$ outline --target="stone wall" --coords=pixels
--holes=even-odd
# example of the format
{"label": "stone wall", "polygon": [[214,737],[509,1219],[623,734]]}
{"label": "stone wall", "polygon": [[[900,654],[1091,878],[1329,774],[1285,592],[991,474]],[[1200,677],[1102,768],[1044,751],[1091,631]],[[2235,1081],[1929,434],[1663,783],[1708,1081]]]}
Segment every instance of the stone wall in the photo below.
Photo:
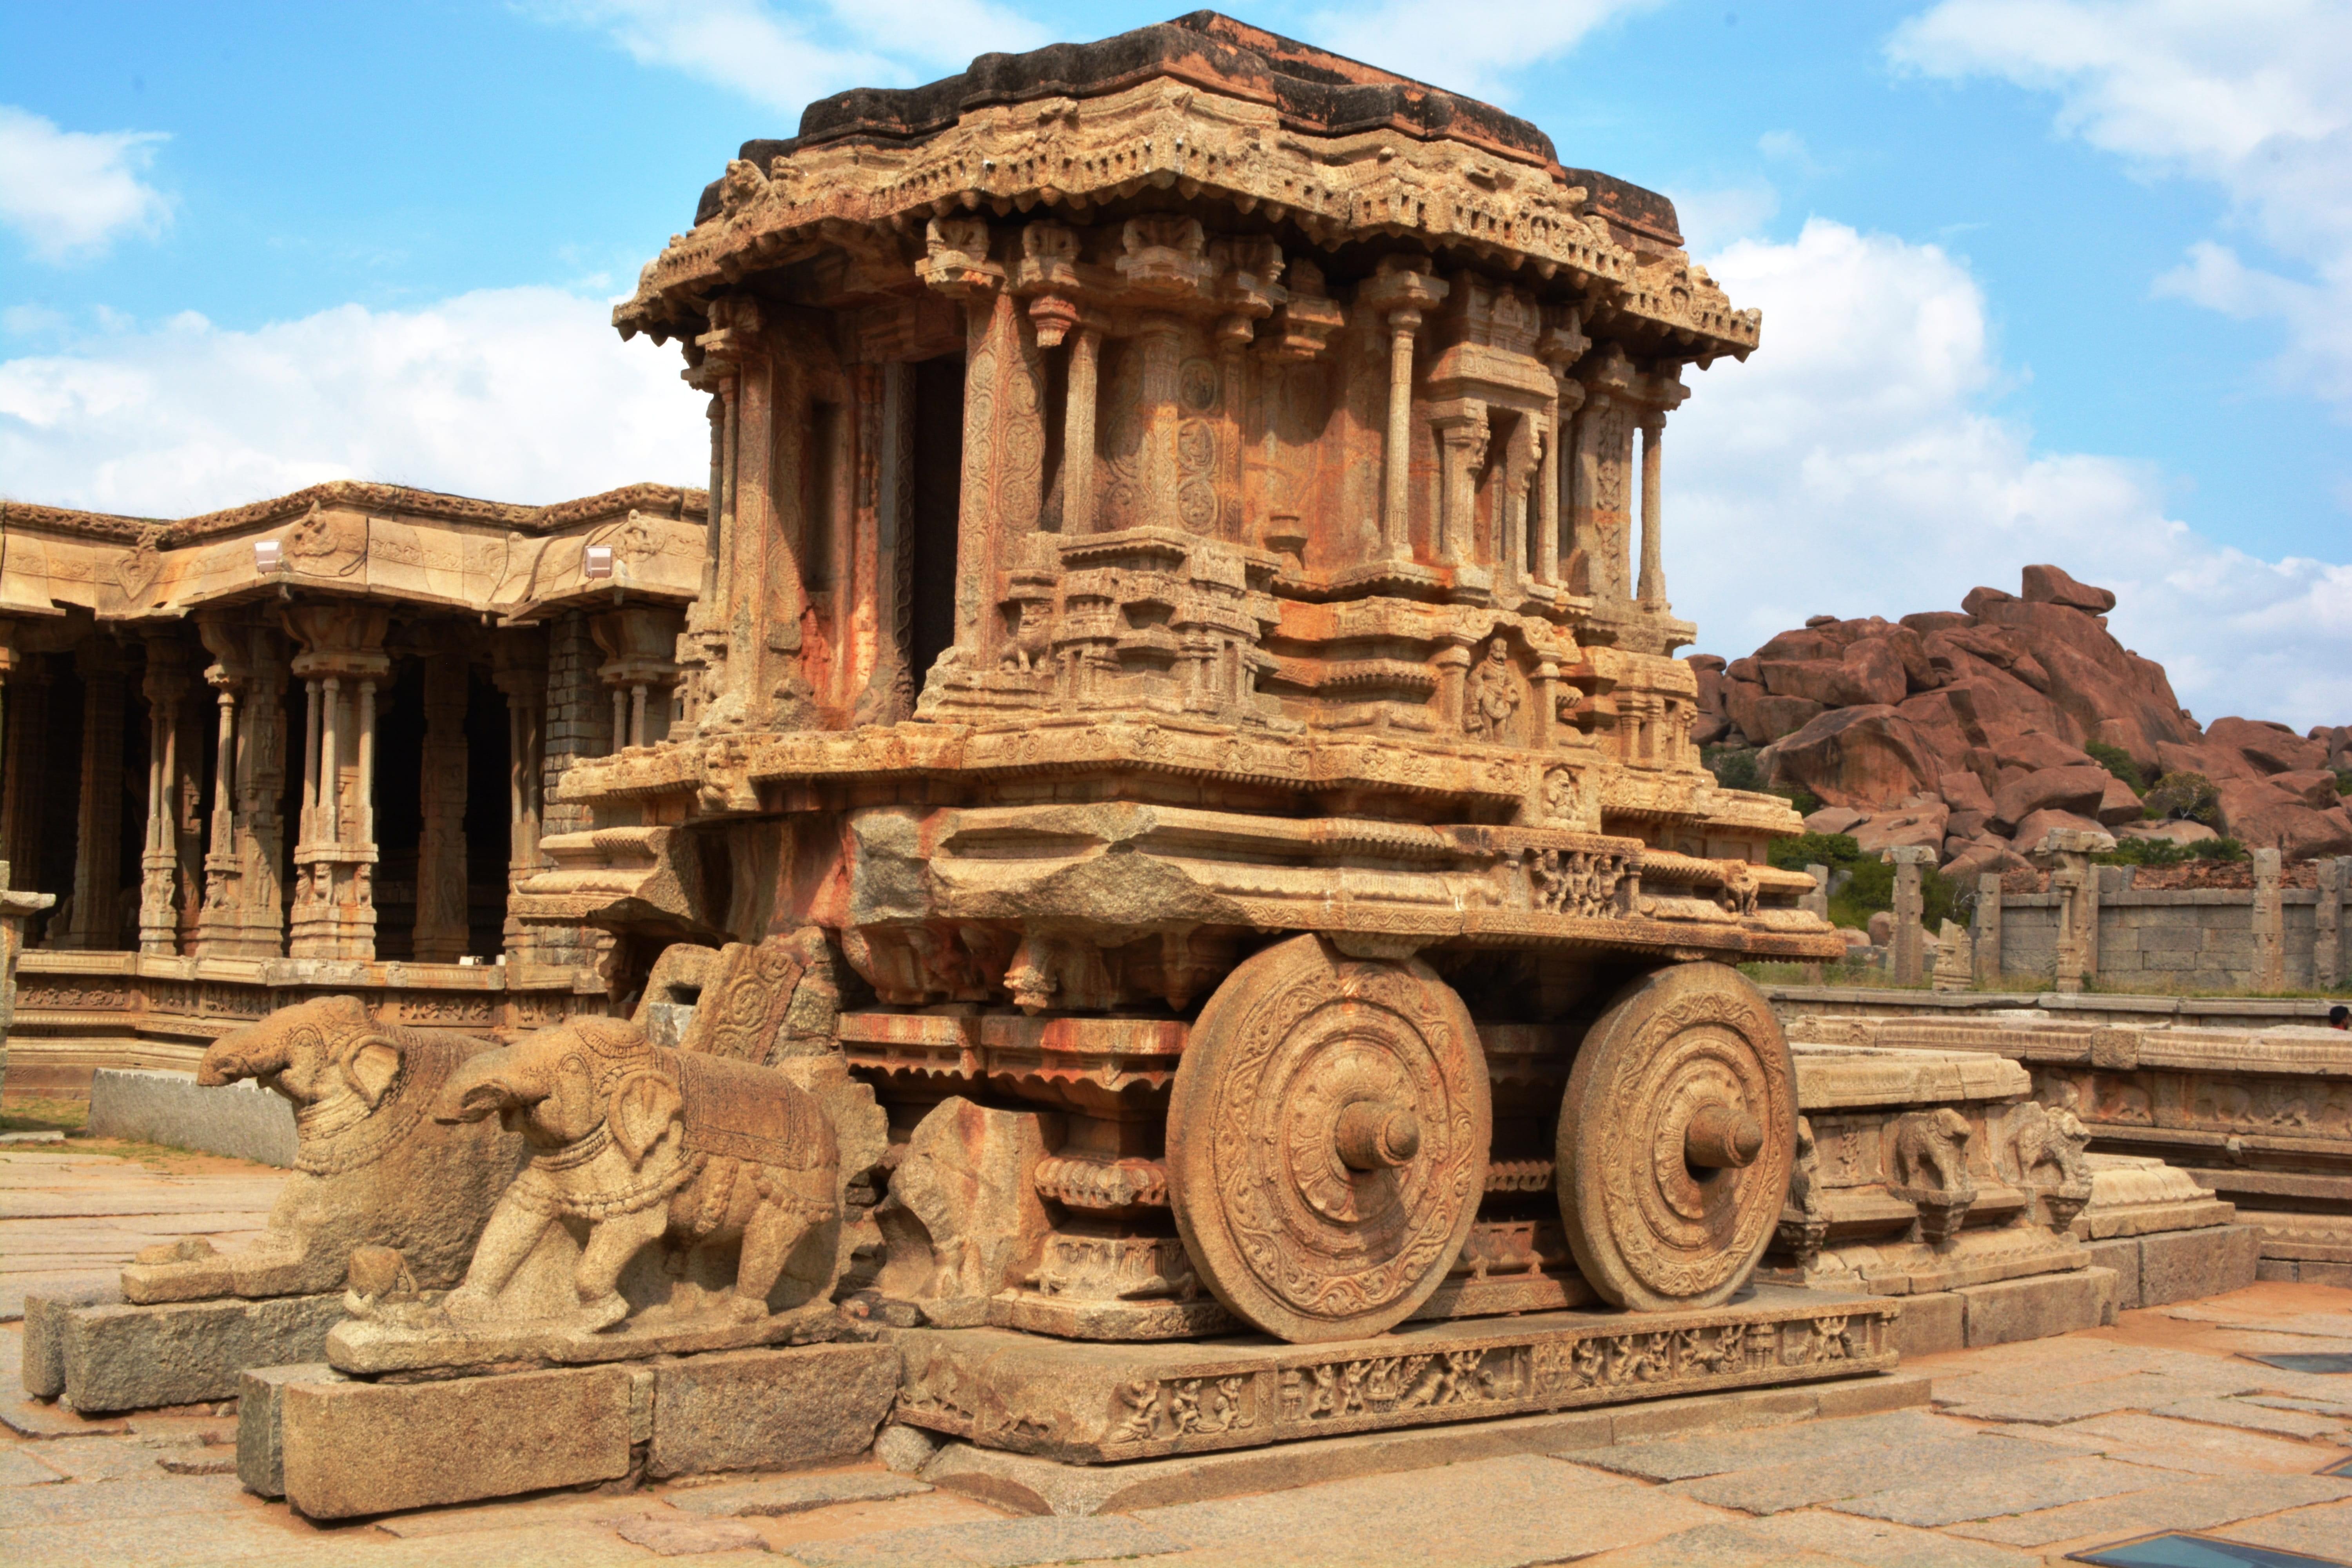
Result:
{"label": "stone wall", "polygon": [[[2135,886],[2136,868],[2099,867],[2085,891],[2095,902],[2096,937],[2085,952],[2084,977],[2108,990],[2330,990],[2352,984],[2352,952],[2347,952],[2347,898],[2352,891],[2352,858],[2323,864],[2319,888],[2281,887],[2263,879],[2250,889],[2147,889]],[[1981,894],[1973,924],[1977,974],[2055,982],[2061,978],[2059,939],[2065,893],[2053,891],[2000,893],[1996,921]]]}

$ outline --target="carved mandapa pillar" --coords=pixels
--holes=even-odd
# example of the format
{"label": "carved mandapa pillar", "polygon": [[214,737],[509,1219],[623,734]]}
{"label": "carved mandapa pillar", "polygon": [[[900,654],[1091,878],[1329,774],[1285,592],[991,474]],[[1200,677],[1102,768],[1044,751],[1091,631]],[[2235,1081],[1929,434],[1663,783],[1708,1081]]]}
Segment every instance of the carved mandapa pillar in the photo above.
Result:
{"label": "carved mandapa pillar", "polygon": [[198,616],[198,630],[215,661],[204,673],[218,697],[219,728],[211,835],[205,863],[206,888],[196,945],[198,956],[278,957],[284,950],[285,915],[279,868],[285,829],[278,809],[286,774],[281,707],[287,671],[278,634],[252,625],[249,616],[223,612]]}
{"label": "carved mandapa pillar", "polygon": [[1639,426],[1642,437],[1642,521],[1640,569],[1636,595],[1644,609],[1663,613],[1667,607],[1662,542],[1662,458],[1661,442],[1665,417],[1664,411],[1654,410],[1644,413]]}
{"label": "carved mandapa pillar", "polygon": [[307,810],[294,854],[297,880],[289,956],[373,961],[376,922],[373,881],[377,857],[373,799],[377,689],[389,675],[390,659],[382,649],[390,615],[380,609],[336,605],[299,605],[286,613],[289,628],[304,647],[292,662],[293,674],[305,684],[306,712],[316,716],[315,726],[306,719],[302,798]]}
{"label": "carved mandapa pillar", "polygon": [[2347,964],[2344,929],[2344,908],[2347,896],[2352,894],[2352,856],[2321,859],[2317,864],[2317,897],[2315,908],[2315,932],[2312,984],[2316,989],[2332,989],[2344,984],[2352,973],[2352,964]]}
{"label": "carved mandapa pillar", "polygon": [[150,634],[146,641],[146,668],[142,687],[150,712],[150,740],[139,920],[139,949],[144,954],[169,956],[178,953],[180,854],[179,813],[181,761],[178,748],[180,704],[189,687],[180,644],[165,634]]}
{"label": "carved mandapa pillar", "polygon": [[548,685],[547,654],[535,635],[509,631],[494,644],[494,679],[507,703],[509,735],[508,759],[509,835],[507,910],[503,926],[503,944],[510,963],[537,958],[537,934],[514,915],[514,897],[522,881],[540,868],[541,764],[543,705]]}
{"label": "carved mandapa pillar", "polygon": [[875,485],[873,554],[875,658],[866,683],[853,707],[852,724],[891,723],[910,716],[913,708],[913,677],[908,662],[910,636],[912,553],[908,547],[913,500],[915,416],[914,366],[894,361],[879,366],[879,406],[875,418]]}
{"label": "carved mandapa pillar", "polygon": [[467,795],[468,747],[465,732],[469,667],[461,657],[426,658],[424,662],[425,729],[419,773],[421,826],[418,847],[413,952],[417,962],[454,963],[468,950],[468,873],[464,820]]}
{"label": "carved mandapa pillar", "polygon": [[1627,565],[1630,525],[1627,486],[1632,457],[1633,412],[1627,401],[1633,379],[1632,368],[1621,351],[1612,344],[1583,374],[1586,394],[1571,463],[1570,530],[1573,550],[1583,556],[1591,596],[1608,605],[1627,602],[1632,587]]}
{"label": "carved mandapa pillar", "polygon": [[75,868],[68,921],[51,945],[84,950],[113,948],[119,941],[118,902],[121,881],[121,778],[125,691],[121,654],[111,643],[86,642],[77,651],[77,663],[85,686]]}
{"label": "carved mandapa pillar", "polygon": [[1069,339],[1065,408],[1063,470],[1063,531],[1066,534],[1087,533],[1095,531],[1095,479],[1097,457],[1097,374],[1102,332],[1097,325],[1083,320]]}

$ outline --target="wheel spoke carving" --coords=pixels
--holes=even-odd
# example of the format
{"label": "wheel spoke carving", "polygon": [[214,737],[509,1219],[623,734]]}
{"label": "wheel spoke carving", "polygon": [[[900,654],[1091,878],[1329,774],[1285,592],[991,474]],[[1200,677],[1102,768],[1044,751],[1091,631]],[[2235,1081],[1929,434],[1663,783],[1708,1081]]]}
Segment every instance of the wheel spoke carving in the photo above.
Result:
{"label": "wheel spoke carving", "polygon": [[1236,970],[1203,1009],[1177,1071],[1168,1129],[1170,1199],[1196,1268],[1228,1310],[1268,1332],[1296,1342],[1379,1333],[1404,1318],[1433,1290],[1461,1248],[1483,1194],[1492,1116],[1485,1059],[1465,1007],[1423,963],[1345,960],[1318,937],[1301,936],[1262,952]]}
{"label": "wheel spoke carving", "polygon": [[1712,1306],[1727,1300],[1748,1280],[1779,1218],[1795,1158],[1796,1085],[1785,1039],[1767,1001],[1743,977],[1721,964],[1692,963],[1651,974],[1623,993],[1585,1037],[1571,1071],[1559,1125],[1557,1183],[1570,1247],[1586,1279],[1605,1300],[1642,1310]]}

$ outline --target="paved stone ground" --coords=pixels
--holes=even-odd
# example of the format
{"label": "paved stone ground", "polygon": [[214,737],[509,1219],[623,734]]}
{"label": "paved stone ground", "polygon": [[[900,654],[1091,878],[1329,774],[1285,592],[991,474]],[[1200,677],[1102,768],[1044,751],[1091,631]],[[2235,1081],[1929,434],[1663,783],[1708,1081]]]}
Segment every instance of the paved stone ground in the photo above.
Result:
{"label": "paved stone ground", "polygon": [[201,1235],[222,1246],[241,1245],[262,1229],[285,1173],[264,1165],[205,1155],[172,1153],[142,1161],[58,1145],[18,1144],[0,1151],[0,1321],[20,1320],[26,1290],[45,1291],[110,1279],[140,1247]]}
{"label": "paved stone ground", "polygon": [[[2352,1374],[2289,1373],[2244,1359],[2249,1353],[2352,1350],[2352,1290],[2270,1283],[2220,1299],[2127,1314],[2117,1327],[1911,1362],[1935,1380],[1935,1407],[1770,1427],[1707,1431],[1558,1456],[1525,1455],[1095,1518],[1020,1518],[868,1465],[833,1471],[424,1510],[360,1524],[315,1527],[240,1491],[232,1474],[233,1419],[188,1412],[92,1423],[0,1397],[0,1418],[46,1435],[0,1437],[0,1563],[402,1568],[411,1564],[796,1563],[810,1568],[1139,1563],[1150,1568],[1330,1563],[1490,1568],[1531,1564],[1968,1568],[2056,1563],[2067,1552],[2170,1527],[2352,1561],[2352,1480],[2314,1473],[2352,1453]],[[89,1273],[153,1237],[250,1229],[270,1179],[227,1167],[166,1173],[74,1153],[0,1160],[0,1248],[26,1234],[47,1247],[32,1274]],[[20,1332],[0,1330],[0,1373],[14,1392]]]}

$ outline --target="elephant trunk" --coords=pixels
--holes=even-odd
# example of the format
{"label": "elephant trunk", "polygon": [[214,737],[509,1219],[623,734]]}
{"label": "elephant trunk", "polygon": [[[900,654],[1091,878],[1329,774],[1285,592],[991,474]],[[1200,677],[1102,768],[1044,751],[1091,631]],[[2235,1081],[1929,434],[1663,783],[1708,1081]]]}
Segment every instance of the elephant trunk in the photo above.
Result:
{"label": "elephant trunk", "polygon": [[461,1064],[448,1078],[434,1109],[434,1120],[446,1124],[478,1121],[536,1098],[518,1087],[513,1079],[514,1062],[509,1051],[502,1049],[482,1053]]}
{"label": "elephant trunk", "polygon": [[245,1079],[265,1078],[287,1068],[290,1058],[281,1032],[262,1027],[247,1027],[219,1037],[205,1050],[197,1067],[197,1083],[206,1087],[219,1087]]}

